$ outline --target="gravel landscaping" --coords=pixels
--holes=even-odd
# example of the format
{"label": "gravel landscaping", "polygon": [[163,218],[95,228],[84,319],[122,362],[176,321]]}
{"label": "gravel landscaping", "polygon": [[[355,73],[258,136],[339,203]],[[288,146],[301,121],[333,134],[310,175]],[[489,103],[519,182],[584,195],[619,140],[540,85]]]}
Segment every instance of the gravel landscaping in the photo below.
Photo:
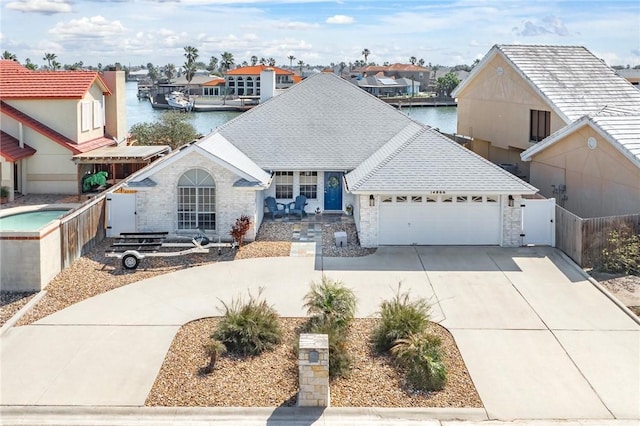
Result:
{"label": "gravel landscaping", "polygon": [[[254,406],[258,407],[295,406],[296,400],[298,370],[293,345],[297,339],[297,330],[305,320],[298,318],[282,318],[283,340],[274,350],[255,357],[241,358],[225,355],[219,359],[215,370],[207,375],[203,371],[209,360],[202,346],[207,343],[217,323],[218,318],[206,318],[184,325],[176,336],[146,402],[147,406]],[[441,337],[445,363],[448,370],[448,379],[445,388],[438,392],[424,392],[412,390],[404,384],[402,375],[392,365],[389,357],[376,355],[369,337],[377,319],[357,319],[350,328],[346,347],[353,358],[353,367],[349,377],[335,379],[330,383],[331,405],[335,407],[483,407],[453,339],[447,330],[432,323],[429,331]]]}
{"label": "gravel landscaping", "polygon": [[640,316],[640,276],[634,275],[612,274],[594,271],[589,272],[593,277],[595,279],[621,302],[637,315]]}

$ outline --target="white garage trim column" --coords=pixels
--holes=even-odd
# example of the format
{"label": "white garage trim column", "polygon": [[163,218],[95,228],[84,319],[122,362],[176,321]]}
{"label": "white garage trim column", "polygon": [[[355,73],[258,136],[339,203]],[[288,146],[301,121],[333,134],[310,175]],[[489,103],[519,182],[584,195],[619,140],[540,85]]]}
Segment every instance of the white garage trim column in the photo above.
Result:
{"label": "white garage trim column", "polygon": [[522,231],[522,197],[519,195],[513,195],[513,206],[509,206],[509,196],[506,195],[501,196],[502,212],[502,239],[501,246],[506,247],[518,247],[522,245]]}

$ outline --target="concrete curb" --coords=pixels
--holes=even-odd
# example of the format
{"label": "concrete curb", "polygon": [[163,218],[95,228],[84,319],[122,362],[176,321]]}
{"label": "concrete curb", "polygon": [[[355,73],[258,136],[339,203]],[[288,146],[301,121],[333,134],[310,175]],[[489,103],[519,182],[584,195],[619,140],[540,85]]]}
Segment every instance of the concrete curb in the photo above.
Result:
{"label": "concrete curb", "polygon": [[567,255],[559,249],[555,250],[560,254],[562,258],[575,268],[580,274],[616,305],[635,322],[640,326],[640,318],[636,315],[626,306],[596,280],[592,277],[578,265]]}
{"label": "concrete curb", "polygon": [[215,424],[220,422],[232,424],[259,424],[296,425],[318,423],[360,424],[398,423],[434,421],[466,421],[481,422],[489,420],[484,408],[351,408],[331,407],[327,408],[275,407],[254,408],[250,407],[110,407],[28,406],[2,406],[0,410],[0,416],[3,420],[3,424],[18,424],[22,425],[46,423],[51,425],[62,424],[107,424],[114,425],[125,424],[129,425],[142,424],[170,424],[202,422],[209,424]]}
{"label": "concrete curb", "polygon": [[0,329],[0,336],[2,336],[11,328],[28,312],[47,294],[47,290],[42,290],[37,294],[3,325]]}

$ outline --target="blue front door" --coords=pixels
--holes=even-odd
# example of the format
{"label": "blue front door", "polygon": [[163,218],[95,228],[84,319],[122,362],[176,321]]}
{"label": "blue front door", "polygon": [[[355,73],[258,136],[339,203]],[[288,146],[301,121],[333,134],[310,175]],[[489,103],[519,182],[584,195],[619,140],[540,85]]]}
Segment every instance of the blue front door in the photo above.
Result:
{"label": "blue front door", "polygon": [[324,210],[342,210],[342,173],[338,172],[324,172]]}

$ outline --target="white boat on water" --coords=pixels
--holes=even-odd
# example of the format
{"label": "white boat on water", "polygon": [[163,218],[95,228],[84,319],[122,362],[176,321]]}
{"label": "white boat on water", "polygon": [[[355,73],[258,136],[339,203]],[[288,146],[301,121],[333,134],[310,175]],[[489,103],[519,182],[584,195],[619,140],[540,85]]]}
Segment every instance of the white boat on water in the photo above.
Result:
{"label": "white boat on water", "polygon": [[190,111],[193,107],[194,102],[190,100],[186,95],[182,93],[177,91],[173,91],[166,95],[165,98],[170,108],[180,109],[183,110]]}

